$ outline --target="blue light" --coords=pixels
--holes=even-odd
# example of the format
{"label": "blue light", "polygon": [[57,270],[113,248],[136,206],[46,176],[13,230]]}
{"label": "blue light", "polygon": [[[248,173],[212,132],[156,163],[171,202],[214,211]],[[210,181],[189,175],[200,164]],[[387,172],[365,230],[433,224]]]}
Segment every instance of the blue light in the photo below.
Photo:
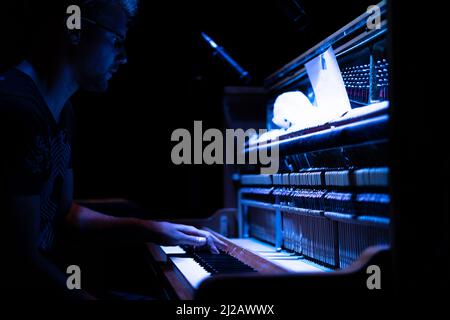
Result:
{"label": "blue light", "polygon": [[217,48],[218,46],[210,37],[203,32],[201,34],[206,41],[214,48]]}
{"label": "blue light", "polygon": [[248,83],[252,80],[248,72],[241,67],[223,48],[219,46],[207,35],[203,32],[201,32],[202,37],[205,39],[218,55],[224,59],[239,75],[241,79]]}

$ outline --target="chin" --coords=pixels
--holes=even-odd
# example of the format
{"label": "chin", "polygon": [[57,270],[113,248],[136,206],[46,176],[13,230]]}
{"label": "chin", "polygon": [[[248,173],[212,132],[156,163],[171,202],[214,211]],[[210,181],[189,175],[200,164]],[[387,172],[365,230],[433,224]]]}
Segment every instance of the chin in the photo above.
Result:
{"label": "chin", "polygon": [[102,81],[99,81],[95,83],[92,83],[84,85],[82,87],[83,90],[93,92],[104,92],[108,90],[109,86],[107,79]]}

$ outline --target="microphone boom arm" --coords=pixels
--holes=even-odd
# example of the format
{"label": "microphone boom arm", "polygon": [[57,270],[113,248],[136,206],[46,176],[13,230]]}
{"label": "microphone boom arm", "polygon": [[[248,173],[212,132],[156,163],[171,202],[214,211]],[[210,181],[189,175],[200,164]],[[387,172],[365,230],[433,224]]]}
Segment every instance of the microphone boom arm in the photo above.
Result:
{"label": "microphone boom arm", "polygon": [[203,32],[201,34],[202,36],[208,44],[212,47],[215,52],[219,55],[232,66],[232,67],[239,75],[240,79],[244,80],[246,83],[250,82],[251,78],[248,72],[241,67],[223,48],[219,46],[207,35]]}

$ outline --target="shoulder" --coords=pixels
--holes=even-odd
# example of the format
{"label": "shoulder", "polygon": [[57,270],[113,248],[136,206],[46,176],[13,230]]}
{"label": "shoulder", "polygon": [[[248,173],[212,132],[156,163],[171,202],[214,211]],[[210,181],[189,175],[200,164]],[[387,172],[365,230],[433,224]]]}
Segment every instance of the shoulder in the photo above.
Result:
{"label": "shoulder", "polygon": [[29,99],[24,97],[5,97],[0,94],[0,125],[4,128],[14,128],[17,130],[25,129],[23,130],[28,131],[34,128],[43,128],[45,124],[43,120],[36,107],[36,103]]}
{"label": "shoulder", "polygon": [[43,118],[40,111],[40,102],[37,95],[36,90],[30,82],[30,80],[19,74],[19,71],[10,71],[0,75],[0,120],[3,125],[17,126],[24,125],[28,126],[33,125],[38,125],[42,122]]}
{"label": "shoulder", "polygon": [[36,89],[31,79],[25,74],[18,69],[12,68],[3,73],[0,74],[0,96],[29,96],[31,97],[36,95]]}

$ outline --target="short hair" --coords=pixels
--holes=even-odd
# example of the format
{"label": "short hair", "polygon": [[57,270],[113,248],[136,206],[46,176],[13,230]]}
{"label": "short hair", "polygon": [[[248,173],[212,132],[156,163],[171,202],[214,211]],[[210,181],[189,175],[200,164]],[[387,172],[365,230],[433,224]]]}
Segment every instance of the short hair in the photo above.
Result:
{"label": "short hair", "polygon": [[137,15],[139,0],[42,0],[38,1],[34,0],[23,0],[25,14],[24,18],[26,24],[31,26],[30,30],[34,30],[42,28],[50,32],[65,19],[67,15],[66,11],[69,6],[76,5],[80,7],[82,14],[86,14],[94,19],[96,14],[101,14],[106,5],[117,5],[122,8],[129,20],[131,20]]}
{"label": "short hair", "polygon": [[104,8],[108,5],[118,5],[125,13],[130,23],[137,14],[139,0],[42,0],[38,1],[34,0],[24,0],[24,6],[25,15],[23,19],[24,24],[27,25],[28,34],[26,40],[30,45],[31,50],[45,48],[52,46],[57,44],[58,35],[60,36],[64,30],[64,26],[63,22],[67,15],[67,8],[71,5],[76,5],[80,7],[82,15],[86,15],[92,19],[96,19],[97,15],[101,15]]}
{"label": "short hair", "polygon": [[79,5],[81,9],[88,9],[97,8],[102,6],[106,4],[114,4],[120,6],[125,12],[128,18],[132,18],[136,16],[138,7],[139,0],[80,0],[76,1],[72,0],[71,4]]}

